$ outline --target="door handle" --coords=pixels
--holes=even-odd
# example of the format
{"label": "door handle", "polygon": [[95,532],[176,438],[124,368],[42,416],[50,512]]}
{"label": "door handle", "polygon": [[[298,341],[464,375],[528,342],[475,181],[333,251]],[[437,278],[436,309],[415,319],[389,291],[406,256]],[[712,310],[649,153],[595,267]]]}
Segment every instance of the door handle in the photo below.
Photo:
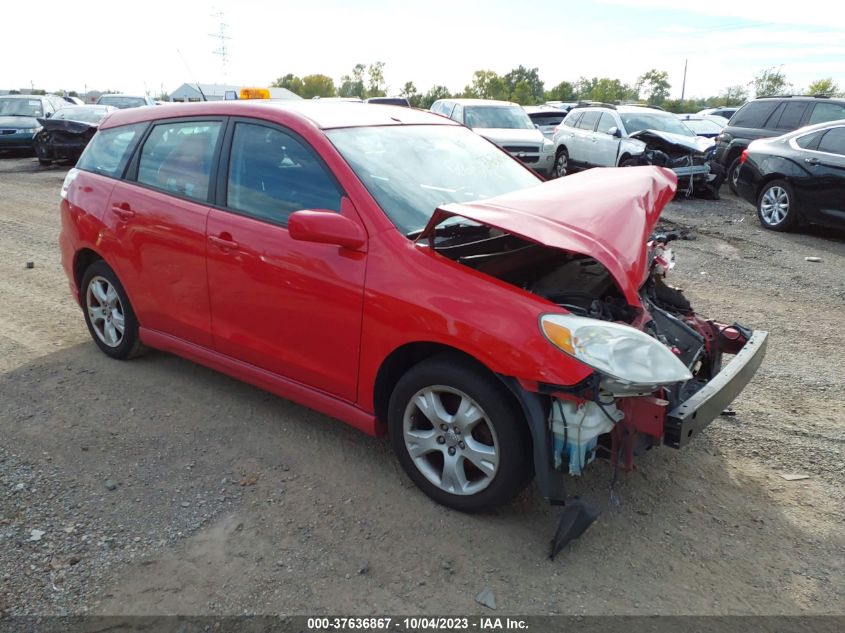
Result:
{"label": "door handle", "polygon": [[128,220],[135,216],[135,212],[131,208],[129,204],[125,202],[112,205],[111,212],[118,216],[123,220]]}
{"label": "door handle", "polygon": [[212,236],[207,237],[210,242],[222,250],[225,251],[236,249],[240,246],[238,243],[230,239],[224,237]]}
{"label": "door handle", "polygon": [[817,158],[813,157],[809,158],[804,158],[805,162],[811,165],[816,165],[820,164],[821,161]]}

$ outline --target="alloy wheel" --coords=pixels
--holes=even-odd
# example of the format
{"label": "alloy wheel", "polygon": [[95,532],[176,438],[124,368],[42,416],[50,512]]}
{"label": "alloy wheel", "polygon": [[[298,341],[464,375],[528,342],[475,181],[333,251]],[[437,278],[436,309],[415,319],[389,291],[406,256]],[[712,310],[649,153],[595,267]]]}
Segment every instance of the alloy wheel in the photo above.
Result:
{"label": "alloy wheel", "polygon": [[419,390],[410,400],[405,410],[403,421],[403,437],[406,448],[415,466],[426,479],[445,492],[457,495],[474,495],[489,486],[499,469],[499,448],[497,436],[488,416],[480,406],[464,392],[448,386],[436,385]]}
{"label": "alloy wheel", "polygon": [[125,313],[118,294],[114,286],[105,278],[101,276],[95,276],[90,281],[87,288],[85,301],[88,315],[93,329],[97,337],[108,347],[116,348],[120,345],[123,339],[125,328]]}
{"label": "alloy wheel", "polygon": [[761,199],[760,206],[761,215],[765,223],[771,226],[775,226],[781,224],[788,215],[790,204],[788,192],[782,187],[778,186],[772,186],[766,190]]}

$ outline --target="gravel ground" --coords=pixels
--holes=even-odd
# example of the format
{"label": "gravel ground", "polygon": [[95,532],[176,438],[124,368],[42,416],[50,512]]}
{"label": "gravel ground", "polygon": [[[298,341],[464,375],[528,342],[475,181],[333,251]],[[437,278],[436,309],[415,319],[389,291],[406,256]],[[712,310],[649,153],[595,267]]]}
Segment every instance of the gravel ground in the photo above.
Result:
{"label": "gravel ground", "polygon": [[[621,506],[611,506],[608,499],[609,467],[599,462],[571,487],[604,511],[596,525],[551,563],[545,556],[557,515],[530,487],[512,505],[490,515],[466,516],[433,504],[404,477],[385,440],[369,438],[333,420],[173,356],[155,352],[128,364],[109,360],[89,341],[79,309],[73,304],[59,263],[57,195],[66,167],[40,168],[33,158],[0,158],[0,614],[491,613],[474,599],[488,585],[500,612],[528,614],[842,614],[845,596],[843,365],[845,285],[845,233],[819,229],[784,236],[761,230],[750,206],[725,192],[720,202],[695,200],[672,203],[663,216],[667,224],[689,229],[696,239],[675,243],[679,261],[672,277],[703,314],[772,331],[766,363],[734,406],[736,416],[719,418],[687,450],[652,450],[618,486]],[[785,481],[782,473],[810,475],[801,481]]]}

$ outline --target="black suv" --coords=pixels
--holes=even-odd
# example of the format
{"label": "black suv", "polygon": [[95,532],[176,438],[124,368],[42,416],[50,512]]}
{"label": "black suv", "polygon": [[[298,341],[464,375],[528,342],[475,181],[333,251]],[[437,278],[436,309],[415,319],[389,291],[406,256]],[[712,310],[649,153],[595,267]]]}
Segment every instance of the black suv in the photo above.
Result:
{"label": "black suv", "polygon": [[732,191],[737,193],[736,184],[742,151],[747,148],[751,141],[762,138],[779,136],[804,126],[836,120],[845,119],[845,99],[835,99],[824,96],[774,96],[758,98],[745,104],[733,116],[717,138],[715,158],[726,170],[726,178]]}

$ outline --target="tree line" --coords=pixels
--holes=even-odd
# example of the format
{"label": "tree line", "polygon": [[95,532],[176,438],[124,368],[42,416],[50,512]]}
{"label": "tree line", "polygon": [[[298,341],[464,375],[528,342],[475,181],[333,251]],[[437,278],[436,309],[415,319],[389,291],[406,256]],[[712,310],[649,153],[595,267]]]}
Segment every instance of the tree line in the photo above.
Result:
{"label": "tree line", "polygon": [[[408,99],[412,106],[427,109],[436,100],[450,97],[506,100],[525,105],[541,104],[550,101],[571,102],[585,100],[612,103],[644,103],[658,105],[671,112],[687,112],[706,107],[740,105],[753,96],[792,94],[795,89],[779,67],[763,69],[749,83],[727,86],[714,96],[682,100],[669,98],[672,86],[668,79],[668,72],[652,68],[640,76],[632,85],[617,78],[601,77],[588,78],[583,76],[574,81],[563,81],[548,89],[540,78],[538,68],[529,69],[520,65],[503,76],[491,70],[477,70],[462,91],[452,93],[445,85],[435,85],[425,92],[421,92],[412,81],[406,82],[398,94]],[[325,74],[314,74],[301,77],[289,74],[278,78],[271,86],[286,88],[307,99],[317,97],[357,97],[363,99],[386,95],[387,87],[384,77],[384,62],[378,61],[368,65],[360,63],[355,65],[350,73],[341,77],[339,84]],[[800,93],[816,95],[823,94],[832,96],[842,94],[832,78],[822,78],[813,82]]]}

